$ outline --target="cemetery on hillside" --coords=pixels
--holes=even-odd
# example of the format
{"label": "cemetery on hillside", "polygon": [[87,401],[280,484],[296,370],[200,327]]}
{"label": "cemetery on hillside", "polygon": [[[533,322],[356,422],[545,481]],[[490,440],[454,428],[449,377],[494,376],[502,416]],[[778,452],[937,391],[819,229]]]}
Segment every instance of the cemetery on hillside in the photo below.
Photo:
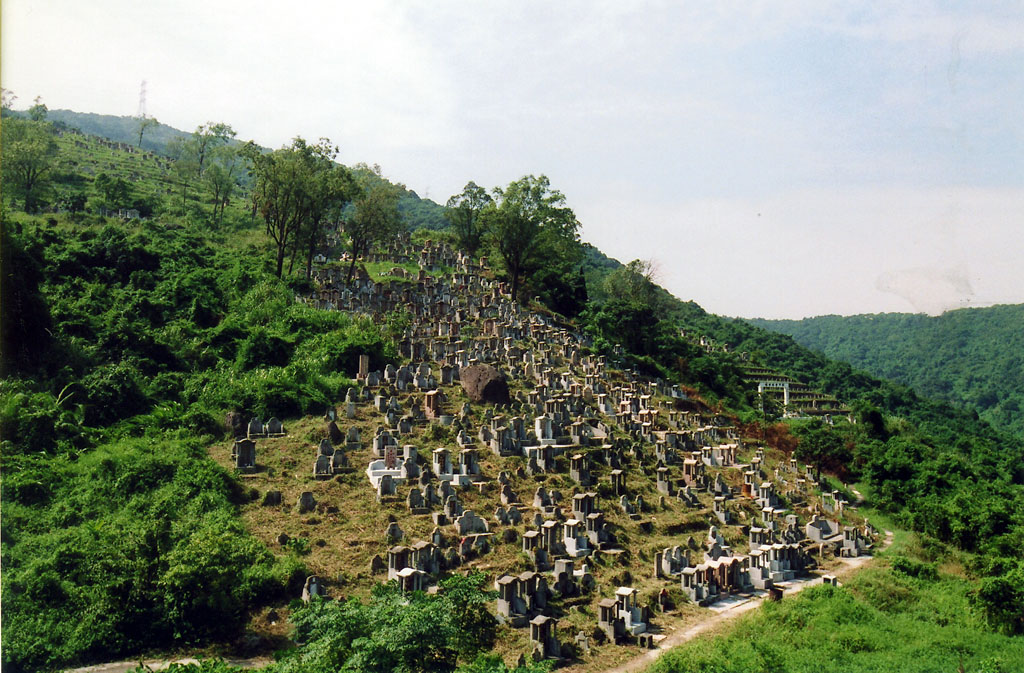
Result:
{"label": "cemetery on hillside", "polygon": [[[757,594],[778,598],[794,583],[835,567],[838,559],[869,554],[878,536],[842,495],[816,479],[816,470],[743,436],[734,419],[716,412],[690,391],[642,375],[591,351],[589,338],[549,313],[531,310],[512,300],[508,286],[495,280],[487,264],[436,242],[414,247],[406,235],[359,261],[353,281],[344,282],[349,260],[318,256],[314,292],[298,300],[325,311],[345,311],[383,321],[399,314],[409,323],[398,345],[399,361],[385,362],[363,355],[354,374],[358,384],[318,419],[234,418],[234,442],[214,447],[214,458],[236,469],[252,500],[243,513],[253,532],[271,547],[301,547],[312,572],[301,589],[301,598],[365,596],[376,582],[394,581],[405,591],[432,591],[446,574],[480,571],[487,575],[497,596],[491,607],[500,623],[498,651],[508,658],[552,659],[562,664],[601,667],[656,646],[671,631],[707,618],[717,608]],[[790,394],[764,372],[762,385],[773,394]],[[283,620],[277,610],[256,618]],[[843,411],[822,397],[823,408]]]}

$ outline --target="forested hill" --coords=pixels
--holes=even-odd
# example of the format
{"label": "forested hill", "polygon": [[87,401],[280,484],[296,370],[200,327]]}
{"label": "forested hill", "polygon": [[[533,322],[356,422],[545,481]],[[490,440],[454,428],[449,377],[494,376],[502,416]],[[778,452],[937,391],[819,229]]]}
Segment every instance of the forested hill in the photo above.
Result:
{"label": "forested hill", "polygon": [[958,309],[935,317],[918,314],[884,314],[847,316],[824,316],[799,320],[749,320],[752,324],[792,336],[800,344],[820,352],[832,359],[843,360],[878,376],[909,385],[918,393],[977,410],[980,417],[1019,436],[1024,436],[1024,418],[1020,413],[1024,403],[1024,305],[1002,305],[985,308]]}
{"label": "forested hill", "polygon": [[[92,113],[82,113],[69,110],[48,110],[47,117],[50,121],[63,123],[70,127],[78,129],[85,133],[106,138],[110,140],[135,146],[139,145],[138,118],[123,116],[104,115]],[[142,139],[141,148],[159,154],[168,155],[168,145],[174,140],[187,138],[190,134],[167,125],[158,123],[146,129]]]}
{"label": "forested hill", "polygon": [[[867,593],[872,603],[931,622],[904,642],[948,643],[938,628],[956,627],[966,664],[997,651],[979,636],[1024,633],[1024,440],[1004,435],[974,415],[809,350],[787,335],[710,313],[659,288],[643,260],[620,263],[579,240],[581,223],[543,174],[488,189],[470,182],[443,207],[387,180],[378,166],[338,166],[329,140],[313,146],[300,139],[270,153],[240,140],[228,124],[207,123],[172,143],[178,151],[162,156],[72,130],[39,104],[18,120],[2,107],[3,174],[0,216],[0,444],[4,637],[0,657],[4,672],[45,671],[161,651],[223,646],[289,647],[268,673],[393,670],[397,652],[409,671],[510,672],[498,655],[521,651],[519,642],[483,608],[500,558],[527,569],[515,538],[481,562],[488,578],[444,578],[439,600],[408,601],[393,590],[371,590],[371,555],[390,548],[389,523],[400,523],[405,535],[434,527],[397,500],[376,508],[359,469],[320,482],[302,464],[331,432],[322,417],[352,393],[371,394],[352,379],[363,354],[374,371],[415,365],[398,347],[418,330],[406,306],[370,318],[359,310],[320,310],[327,292],[338,302],[357,286],[379,296],[427,292],[440,278],[462,276],[442,248],[474,260],[493,295],[580,339],[581,355],[610,366],[609,387],[656,377],[687,392],[686,412],[735,426],[749,452],[762,447],[779,466],[793,458],[823,472],[822,490],[852,482],[879,514],[918,532],[924,541]],[[852,412],[823,419],[791,418],[765,404],[744,374],[749,365],[770,367],[840,399]],[[259,449],[276,463],[259,465],[266,493],[227,459],[238,422],[274,416],[286,423],[293,456]],[[650,557],[665,546],[646,533],[628,557],[607,566],[605,589],[649,578]],[[659,506],[657,534],[673,545],[710,521],[710,493],[704,511]],[[409,445],[457,445],[455,429],[421,419]],[[630,458],[637,488],[657,503],[653,450]],[[292,604],[313,572],[326,580],[329,595],[355,600]],[[318,484],[334,490],[311,517],[300,516],[299,493]],[[927,611],[908,596],[908,581],[942,599],[946,612]],[[460,328],[467,345],[489,345],[481,315]],[[375,416],[342,421],[362,425],[361,466],[368,463]],[[571,630],[592,629],[596,609],[566,611]],[[558,474],[535,474],[518,492],[570,483]],[[494,407],[473,403],[466,421],[486,428]],[[342,519],[366,532],[365,545],[338,536]],[[851,594],[841,587],[825,601],[847,616]],[[603,495],[613,515],[632,522],[618,499]],[[671,508],[688,517],[685,529],[664,523]],[[760,657],[739,670],[784,670]],[[416,391],[400,400],[409,410],[427,402]],[[600,654],[589,656],[589,671],[609,664]],[[859,653],[868,641],[857,634],[847,646]],[[520,373],[521,393],[541,387]],[[746,547],[744,523],[728,533]],[[498,497],[468,489],[467,502]],[[548,664],[530,664],[516,673],[542,673]],[[465,628],[466,614],[480,616],[478,628]],[[354,629],[389,624],[357,638]],[[365,500],[338,489],[360,486]]]}

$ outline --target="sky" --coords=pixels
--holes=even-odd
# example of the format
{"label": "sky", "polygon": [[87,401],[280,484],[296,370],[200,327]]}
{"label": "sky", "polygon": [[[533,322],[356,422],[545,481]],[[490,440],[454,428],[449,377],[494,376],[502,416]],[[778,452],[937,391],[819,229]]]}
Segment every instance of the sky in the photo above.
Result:
{"label": "sky", "polygon": [[678,297],[722,315],[775,318],[900,311],[936,313],[958,307],[1024,302],[1024,2],[873,2],[820,0],[669,2],[283,1],[155,0],[4,0],[0,8],[0,84],[15,93],[19,110],[39,95],[48,108],[131,116],[138,113],[140,82],[146,81],[146,113],[185,131],[211,120],[230,123],[240,138],[279,148],[296,136],[330,139],[341,147],[339,161],[380,164],[386,176],[442,204],[469,181],[499,187],[528,174],[546,174],[582,222],[581,238],[618,260],[651,259],[659,282]]}

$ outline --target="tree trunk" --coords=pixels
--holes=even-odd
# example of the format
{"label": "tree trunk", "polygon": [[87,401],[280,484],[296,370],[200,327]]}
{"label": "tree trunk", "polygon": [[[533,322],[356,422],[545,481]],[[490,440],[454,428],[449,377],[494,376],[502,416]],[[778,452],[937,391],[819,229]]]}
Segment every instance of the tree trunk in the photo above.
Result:
{"label": "tree trunk", "polygon": [[356,256],[353,254],[347,273],[346,280],[346,285],[351,283],[352,278],[356,261]]}
{"label": "tree trunk", "polygon": [[520,278],[520,270],[517,265],[512,271],[512,283],[511,296],[513,303],[517,300]]}
{"label": "tree trunk", "polygon": [[276,263],[276,274],[278,278],[282,277],[283,266],[285,253],[285,248],[284,244],[278,244],[278,251]]}
{"label": "tree trunk", "polygon": [[312,261],[314,256],[316,236],[313,234],[310,239],[310,244],[307,252],[306,267],[306,276],[307,280],[311,278],[311,273]]}

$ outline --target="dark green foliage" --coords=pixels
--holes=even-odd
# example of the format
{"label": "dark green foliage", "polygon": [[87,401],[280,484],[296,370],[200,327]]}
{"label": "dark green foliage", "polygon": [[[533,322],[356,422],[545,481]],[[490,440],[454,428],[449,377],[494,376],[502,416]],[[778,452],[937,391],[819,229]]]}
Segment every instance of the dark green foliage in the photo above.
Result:
{"label": "dark green foliage", "polygon": [[99,448],[70,463],[41,456],[7,456],[4,461],[3,505],[4,617],[3,661],[5,670],[37,670],[59,664],[111,657],[134,650],[235,635],[243,623],[246,608],[281,595],[287,575],[265,548],[246,534],[235,512],[240,495],[231,477],[207,459],[198,443],[131,440]]}
{"label": "dark green foliage", "polygon": [[12,237],[9,222],[1,222],[0,227],[0,301],[4,311],[4,318],[0,323],[0,376],[5,377],[32,370],[41,362],[47,360],[47,354],[54,344],[50,331],[52,323],[48,308],[40,292],[42,277],[38,255],[42,251],[24,248],[18,235]]}
{"label": "dark green foliage", "polygon": [[920,394],[975,409],[982,418],[1024,437],[1024,415],[1019,414],[1024,402],[1024,305],[1004,305],[991,307],[954,310],[935,317],[918,314],[887,314],[846,316],[823,316],[796,321],[782,320],[753,320],[756,325],[791,335],[799,343],[835,359],[847,361],[876,375],[911,386]]}
{"label": "dark green foliage", "polygon": [[1019,636],[1024,635],[1024,565],[1018,562],[1017,567],[1004,575],[983,578],[974,597],[975,604],[982,609],[990,626],[1003,633]]}
{"label": "dark green foliage", "polygon": [[[218,251],[198,235],[151,225],[134,233],[115,226],[56,234],[51,230],[33,227],[13,236],[10,251],[22,261],[17,273],[39,287],[33,309],[22,316],[25,331],[40,331],[39,325],[51,325],[56,344],[42,337],[25,348],[56,348],[62,354],[60,369],[53,358],[23,356],[17,362],[23,376],[38,376],[41,408],[63,409],[53,417],[81,412],[85,426],[104,427],[154,410],[167,403],[182,404],[181,414],[208,428],[208,418],[232,409],[282,417],[317,412],[338,400],[352,383],[359,353],[368,353],[376,367],[395,357],[393,348],[382,329],[368,322],[355,322],[344,314],[316,311],[295,303],[286,285],[255,265],[243,265],[232,255]],[[24,412],[33,386],[9,389],[3,409],[18,431],[4,436],[10,448],[20,450],[49,450],[82,434],[46,428],[47,416]]]}
{"label": "dark green foliage", "polygon": [[[219,659],[209,659],[192,664],[171,663],[166,669],[160,669],[171,673],[242,673],[247,669],[231,665]],[[137,668],[133,669],[130,673],[152,673],[152,669],[144,665],[140,664]]]}
{"label": "dark green foliage", "polygon": [[460,658],[471,658],[494,643],[495,620],[486,608],[487,601],[493,600],[492,592],[482,591],[486,578],[480,574],[465,577],[456,576],[443,581],[438,595],[419,593],[403,594],[394,582],[376,586],[368,604],[355,599],[344,602],[331,602],[315,599],[291,616],[296,628],[296,637],[304,646],[285,653],[273,669],[277,673],[325,673],[341,670],[357,672],[391,672],[452,671]]}
{"label": "dark green foliage", "polygon": [[819,419],[815,419],[810,422],[796,427],[795,433],[800,441],[793,455],[800,460],[815,466],[820,474],[822,469],[835,473],[844,471],[852,461],[852,455],[843,436],[839,433],[829,428]]}
{"label": "dark green foliage", "polygon": [[31,670],[109,658],[145,649],[235,637],[253,607],[278,598],[295,569],[292,561],[275,562],[269,551],[245,532],[236,511],[242,495],[233,480],[208,458],[195,437],[223,434],[220,420],[229,409],[284,418],[319,412],[342,398],[354,375],[359,353],[369,353],[376,367],[395,357],[383,327],[297,304],[287,284],[265,271],[262,254],[248,259],[213,246],[200,232],[148,222],[135,230],[115,225],[58,229],[35,225],[3,228],[9,242],[3,249],[20,262],[16,271],[25,311],[18,329],[30,334],[44,324],[52,336],[27,345],[31,356],[12,351],[11,375],[0,383],[0,421],[3,425],[3,670]]}

